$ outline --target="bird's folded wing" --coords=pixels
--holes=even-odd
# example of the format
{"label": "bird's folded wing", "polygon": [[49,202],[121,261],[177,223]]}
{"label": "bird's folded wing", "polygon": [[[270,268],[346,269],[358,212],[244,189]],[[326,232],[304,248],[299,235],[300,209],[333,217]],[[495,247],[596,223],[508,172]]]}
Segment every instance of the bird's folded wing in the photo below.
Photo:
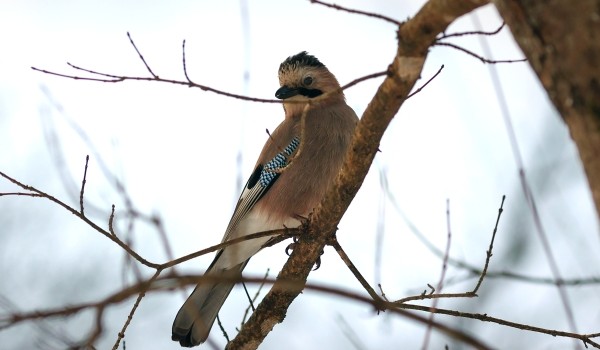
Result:
{"label": "bird's folded wing", "polygon": [[290,163],[292,154],[296,151],[300,143],[299,137],[294,137],[288,145],[280,152],[274,156],[271,160],[264,164],[259,164],[250,177],[240,196],[233,215],[223,238],[222,243],[230,239],[231,232],[233,232],[239,223],[250,211],[257,202],[262,198],[278,179],[286,167]]}

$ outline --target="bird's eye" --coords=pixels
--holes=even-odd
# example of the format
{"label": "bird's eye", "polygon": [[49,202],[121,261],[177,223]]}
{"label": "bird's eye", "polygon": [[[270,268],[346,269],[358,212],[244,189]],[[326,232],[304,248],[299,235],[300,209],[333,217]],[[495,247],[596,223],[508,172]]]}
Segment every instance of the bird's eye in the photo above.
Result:
{"label": "bird's eye", "polygon": [[310,86],[312,84],[313,80],[313,78],[309,76],[308,76],[304,78],[303,83],[306,86]]}

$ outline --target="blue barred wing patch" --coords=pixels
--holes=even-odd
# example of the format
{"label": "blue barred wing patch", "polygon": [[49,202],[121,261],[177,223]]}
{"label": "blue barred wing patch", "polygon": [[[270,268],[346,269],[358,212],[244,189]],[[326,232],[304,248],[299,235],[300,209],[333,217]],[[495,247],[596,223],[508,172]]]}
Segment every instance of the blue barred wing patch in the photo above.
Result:
{"label": "blue barred wing patch", "polygon": [[289,158],[294,152],[298,148],[300,141],[298,137],[294,137],[290,143],[279,153],[272,159],[264,165],[262,172],[259,179],[259,183],[264,187],[268,187],[281,171],[283,169],[289,164]]}
{"label": "blue barred wing patch", "polygon": [[291,160],[290,157],[298,148],[300,144],[300,138],[294,137],[288,145],[268,162],[263,165],[259,164],[255,171],[251,176],[246,185],[239,199],[235,210],[222,241],[223,242],[229,239],[230,234],[238,224],[247,214],[258,200],[265,194],[281,173],[283,169],[289,165]]}

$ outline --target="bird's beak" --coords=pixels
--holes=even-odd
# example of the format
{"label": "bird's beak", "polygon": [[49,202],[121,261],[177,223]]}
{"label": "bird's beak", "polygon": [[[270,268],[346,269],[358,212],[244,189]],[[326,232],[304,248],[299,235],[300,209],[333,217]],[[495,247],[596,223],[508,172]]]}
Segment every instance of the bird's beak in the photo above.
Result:
{"label": "bird's beak", "polygon": [[276,98],[280,99],[284,99],[292,97],[298,94],[299,93],[298,89],[294,88],[291,88],[287,86],[282,86],[276,91],[275,96]]}

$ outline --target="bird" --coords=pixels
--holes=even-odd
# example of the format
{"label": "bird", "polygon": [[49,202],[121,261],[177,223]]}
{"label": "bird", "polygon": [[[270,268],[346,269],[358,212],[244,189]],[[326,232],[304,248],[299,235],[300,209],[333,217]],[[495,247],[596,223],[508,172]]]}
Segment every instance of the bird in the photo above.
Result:
{"label": "bird", "polygon": [[[276,90],[275,97],[282,100],[285,118],[269,136],[259,156],[253,171],[244,187],[223,237],[222,242],[245,236],[253,233],[299,226],[302,222],[319,203],[326,191],[333,183],[342,166],[345,154],[349,148],[358,118],[353,109],[347,104],[342,90],[336,78],[322,62],[314,56],[303,51],[284,60],[279,66],[278,75],[280,87]],[[182,347],[194,347],[206,341],[219,311],[235,284],[232,280],[239,279],[250,258],[257,253],[270,238],[264,237],[245,241],[220,249],[204,274],[218,280],[199,283],[178,312],[172,326],[172,341],[178,341]],[[227,281],[218,281],[219,276],[223,276]]]}

